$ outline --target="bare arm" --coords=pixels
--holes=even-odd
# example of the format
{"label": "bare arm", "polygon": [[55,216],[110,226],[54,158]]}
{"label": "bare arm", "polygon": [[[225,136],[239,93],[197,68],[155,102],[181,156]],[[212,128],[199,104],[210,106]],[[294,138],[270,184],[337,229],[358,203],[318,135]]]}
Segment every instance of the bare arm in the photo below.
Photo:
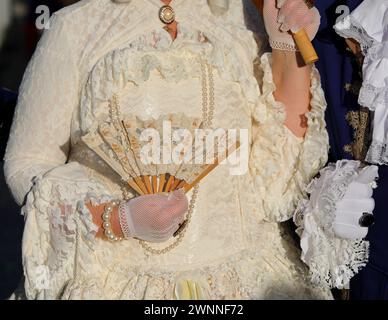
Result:
{"label": "bare arm", "polygon": [[[107,239],[105,235],[104,234],[104,230],[102,226],[103,223],[102,216],[104,212],[106,204],[102,204],[98,206],[93,206],[90,202],[86,204],[86,205],[90,212],[92,216],[93,221],[99,229],[96,236],[103,239]],[[115,206],[111,214],[111,220],[112,230],[115,235],[123,238],[123,234],[120,226],[119,219],[118,206]]]}
{"label": "bare arm", "polygon": [[276,90],[274,93],[275,99],[285,105],[286,115],[285,125],[298,137],[304,137],[307,129],[307,123],[305,113],[309,111],[310,107],[310,77],[312,66],[303,64],[303,60],[298,52],[282,51],[274,49],[272,54],[273,58],[272,73],[273,71],[273,79],[276,86]]}
{"label": "bare arm", "polygon": [[310,78],[312,69],[312,65],[305,65],[299,51],[283,50],[283,46],[287,48],[295,47],[295,43],[292,37],[291,30],[305,29],[311,40],[318,30],[320,18],[319,13],[316,8],[310,9],[306,4],[304,0],[286,0],[281,2],[276,0],[253,0],[259,11],[263,13],[266,30],[269,36],[270,44],[273,49],[272,58],[272,70],[273,78],[276,88],[274,95],[275,99],[285,105],[286,113],[285,125],[298,137],[304,137],[307,130],[307,120],[305,114],[310,110]]}

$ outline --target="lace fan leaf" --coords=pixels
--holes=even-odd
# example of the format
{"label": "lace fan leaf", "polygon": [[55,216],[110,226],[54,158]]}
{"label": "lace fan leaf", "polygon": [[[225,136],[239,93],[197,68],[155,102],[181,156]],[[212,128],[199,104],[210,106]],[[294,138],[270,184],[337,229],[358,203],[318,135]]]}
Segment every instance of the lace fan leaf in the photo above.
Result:
{"label": "lace fan leaf", "polygon": [[[168,114],[155,119],[143,120],[135,116],[115,117],[111,120],[99,124],[95,130],[82,137],[85,143],[93,150],[125,181],[140,194],[163,192],[168,192],[183,187],[188,191],[192,188],[193,183],[197,183],[226,158],[228,152],[223,155],[217,155],[210,158],[215,161],[211,164],[206,164],[205,160],[209,154],[215,152],[214,145],[204,147],[203,143],[196,145],[197,130],[201,128],[202,122],[199,118],[190,118],[183,114]],[[160,146],[151,150],[157,154],[149,155],[145,151],[150,146]],[[202,161],[195,161],[196,152],[202,153]],[[221,139],[219,144],[225,146],[226,140]],[[228,151],[236,150],[235,146]],[[169,158],[164,160],[166,153]],[[128,182],[135,182],[134,186]]]}

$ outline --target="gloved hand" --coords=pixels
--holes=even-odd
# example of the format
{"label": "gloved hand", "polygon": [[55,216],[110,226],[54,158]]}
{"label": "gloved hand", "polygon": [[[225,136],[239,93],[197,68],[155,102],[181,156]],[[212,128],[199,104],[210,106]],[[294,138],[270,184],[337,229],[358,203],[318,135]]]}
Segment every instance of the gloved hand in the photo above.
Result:
{"label": "gloved hand", "polygon": [[[375,205],[374,199],[372,197],[375,180],[378,176],[378,168],[375,166],[369,166],[362,169],[357,178],[349,186],[346,193],[340,202],[338,202],[333,225],[333,230],[336,236],[345,239],[362,239],[368,234],[368,226],[362,226],[363,222],[367,225],[374,221],[372,215]],[[362,217],[364,213],[369,214],[370,215]]]}
{"label": "gloved hand", "polygon": [[125,238],[136,238],[150,242],[163,242],[168,240],[178,230],[179,226],[184,220],[184,216],[188,209],[188,200],[183,190],[178,190],[166,195],[162,194],[146,195],[140,196],[123,203],[119,207],[119,214],[120,224]]}
{"label": "gloved hand", "polygon": [[319,11],[315,8],[309,9],[304,0],[264,0],[264,8],[263,13],[266,30],[269,37],[270,44],[272,48],[287,51],[296,51],[297,49],[294,40],[290,31],[295,33],[304,28],[312,41],[319,29],[320,21],[320,16]]}

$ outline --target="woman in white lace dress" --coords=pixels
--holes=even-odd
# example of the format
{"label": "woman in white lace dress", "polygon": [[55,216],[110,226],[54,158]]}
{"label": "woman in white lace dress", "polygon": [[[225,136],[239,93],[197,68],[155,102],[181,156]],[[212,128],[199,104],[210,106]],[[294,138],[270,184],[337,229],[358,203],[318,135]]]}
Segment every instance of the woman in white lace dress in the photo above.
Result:
{"label": "woman in white lace dress", "polygon": [[[304,195],[304,187],[326,162],[328,143],[324,120],[325,103],[318,73],[313,66],[299,66],[298,53],[276,49],[271,53],[260,55],[256,40],[264,40],[265,28],[250,1],[235,0],[225,1],[225,6],[212,6],[213,1],[199,0],[135,0],[129,1],[83,0],[54,14],[28,68],[22,85],[5,159],[5,173],[8,184],[26,219],[23,241],[24,287],[28,299],[172,299],[195,298],[228,299],[241,298],[264,299],[331,299],[329,290],[314,287],[309,283],[306,267],[301,263],[298,250],[277,224],[292,217],[296,204]],[[193,191],[188,194],[188,200],[193,206],[191,221],[181,242],[174,249],[162,254],[155,254],[146,249],[139,240],[140,236],[112,242],[103,237],[98,218],[113,199],[124,199],[120,178],[80,139],[96,125],[109,118],[109,102],[117,96],[123,114],[134,114],[144,118],[156,118],[162,115],[181,112],[189,116],[202,118],[203,67],[207,75],[212,74],[214,85],[214,112],[213,127],[249,129],[249,172],[244,175],[231,176],[227,167],[221,165],[200,183],[195,204],[192,200]],[[281,12],[282,27],[286,32],[295,24],[290,9],[296,6],[309,18],[298,21],[314,36],[318,22],[316,11],[307,9],[303,0],[287,0]],[[158,15],[160,7],[169,3],[176,12],[177,29],[166,30]],[[276,29],[269,32],[271,44],[278,44],[283,49],[293,50],[292,36]],[[267,0],[266,4],[266,25],[277,24],[275,11],[275,0]],[[175,240],[169,239],[162,243],[146,244],[155,248],[163,248]],[[117,209],[115,205],[112,216],[117,220]]]}

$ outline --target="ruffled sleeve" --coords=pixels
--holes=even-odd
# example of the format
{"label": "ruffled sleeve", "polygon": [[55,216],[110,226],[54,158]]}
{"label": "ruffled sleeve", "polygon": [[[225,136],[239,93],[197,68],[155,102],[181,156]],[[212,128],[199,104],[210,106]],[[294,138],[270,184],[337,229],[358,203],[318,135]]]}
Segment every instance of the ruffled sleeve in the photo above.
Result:
{"label": "ruffled sleeve", "polygon": [[351,278],[363,267],[365,266],[368,260],[368,256],[369,242],[362,239],[343,239],[336,236],[333,227],[335,219],[337,205],[344,197],[350,185],[360,174],[364,170],[371,170],[377,179],[377,167],[362,167],[360,161],[342,160],[336,163],[332,163],[320,171],[320,177],[313,180],[307,188],[310,198],[309,200],[303,199],[300,202],[294,216],[294,222],[298,226],[297,233],[301,236],[302,260],[309,266],[311,279],[314,284],[321,286],[332,288],[336,287],[340,289],[347,287]]}
{"label": "ruffled sleeve", "polygon": [[4,169],[7,182],[16,201],[21,206],[24,202],[27,194],[31,188],[33,177],[44,173],[57,166],[62,165],[66,162],[70,146],[70,130],[72,114],[78,104],[78,83],[79,77],[75,50],[67,36],[68,31],[61,17],[55,14],[50,21],[50,28],[45,31],[31,60],[26,70],[19,93],[18,102],[16,108],[4,159],[5,163]]}
{"label": "ruffled sleeve", "polygon": [[359,103],[363,106],[374,110],[381,105],[385,107],[388,100],[387,86],[388,78],[386,75],[386,70],[388,63],[387,51],[388,45],[388,4],[384,1],[366,0],[361,4],[349,15],[343,19],[337,22],[334,28],[339,35],[345,38],[352,38],[358,41],[363,49],[365,56],[363,67],[363,84],[360,92]]}
{"label": "ruffled sleeve", "polygon": [[324,114],[326,106],[323,92],[320,85],[320,79],[318,71],[314,68],[311,77],[311,111],[306,114],[308,121],[308,129],[304,139],[298,138],[283,124],[285,119],[285,108],[282,103],[275,101],[273,94],[276,88],[272,78],[271,61],[271,54],[266,54],[261,57],[261,62],[264,73],[263,84],[263,91],[259,103],[254,110],[255,131],[250,162],[250,167],[254,176],[256,188],[259,192],[259,198],[263,206],[266,218],[271,221],[284,221],[291,218],[299,200],[306,196],[305,189],[307,185],[327,161],[328,149],[328,135],[325,127]]}
{"label": "ruffled sleeve", "polygon": [[388,6],[387,2],[384,0],[365,0],[350,14],[347,15],[336,23],[334,27],[335,31],[342,37],[355,39],[361,46],[365,54],[369,48],[373,46],[373,45],[382,41],[383,33],[383,28],[385,16]]}
{"label": "ruffled sleeve", "polygon": [[334,27],[337,33],[343,37],[356,39],[360,44],[363,49],[365,56],[363,64],[363,81],[358,100],[359,104],[374,111],[373,118],[373,138],[365,160],[368,162],[382,165],[388,163],[388,153],[385,148],[388,142],[388,134],[387,130],[388,122],[388,110],[387,106],[388,100],[388,77],[386,71],[388,67],[388,3],[385,1],[376,1],[366,0],[359,6],[348,16],[337,23]]}
{"label": "ruffled sleeve", "polygon": [[50,28],[44,34],[26,71],[21,88],[5,156],[5,173],[6,181],[17,203],[22,206],[22,212],[25,217],[25,225],[22,248],[22,252],[25,280],[25,293],[28,298],[56,299],[67,282],[74,278],[74,260],[76,256],[76,241],[81,238],[92,241],[97,230],[84,203],[89,199],[95,203],[111,198],[105,186],[90,178],[85,168],[76,162],[67,163],[70,148],[72,115],[79,105],[79,95],[77,51],[67,37],[68,33],[66,25],[56,13],[50,21]]}
{"label": "ruffled sleeve", "polygon": [[[104,185],[89,178],[83,166],[76,162],[71,162],[52,169],[44,174],[40,174],[33,178],[33,186],[27,196],[25,205],[21,208],[25,218],[25,225],[22,244],[22,255],[25,281],[23,294],[29,299],[60,299],[61,295],[71,283],[77,280],[77,267],[81,258],[85,263],[92,255],[97,241],[95,237],[98,230],[85,203],[89,200],[94,206],[113,200],[113,198]],[[79,244],[82,239],[89,251],[79,251]]]}

